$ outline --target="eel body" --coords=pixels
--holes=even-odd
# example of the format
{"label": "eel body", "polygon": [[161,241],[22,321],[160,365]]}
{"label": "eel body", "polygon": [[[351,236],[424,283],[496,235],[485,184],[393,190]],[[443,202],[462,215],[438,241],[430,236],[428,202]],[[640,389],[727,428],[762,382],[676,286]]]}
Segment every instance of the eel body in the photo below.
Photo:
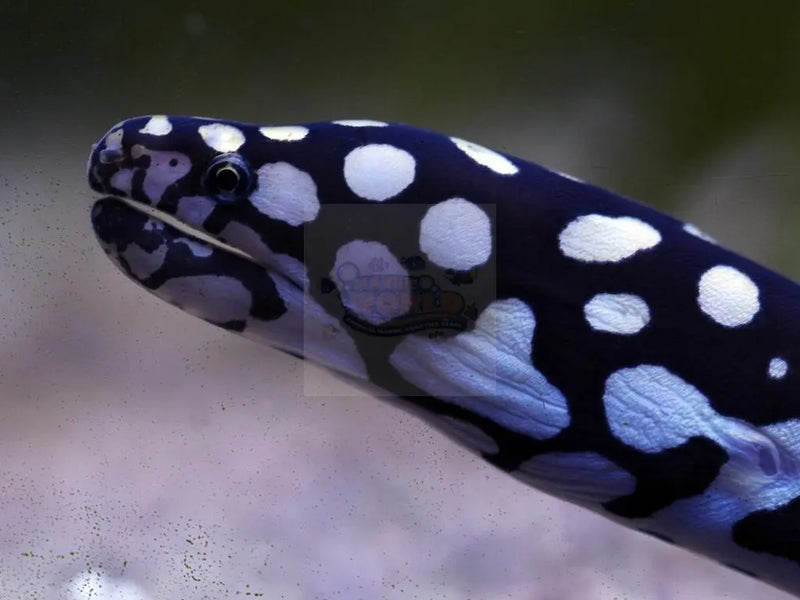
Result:
{"label": "eel body", "polygon": [[286,126],[264,126],[195,117],[146,116],[117,123],[93,148],[87,169],[91,188],[107,196],[95,203],[91,219],[101,246],[126,276],[160,298],[211,323],[316,362],[371,386],[379,395],[411,411],[516,479],[624,524],[689,549],[798,595],[800,590],[800,286],[720,246],[696,228],[604,189],[461,139],[396,124],[362,120]]}

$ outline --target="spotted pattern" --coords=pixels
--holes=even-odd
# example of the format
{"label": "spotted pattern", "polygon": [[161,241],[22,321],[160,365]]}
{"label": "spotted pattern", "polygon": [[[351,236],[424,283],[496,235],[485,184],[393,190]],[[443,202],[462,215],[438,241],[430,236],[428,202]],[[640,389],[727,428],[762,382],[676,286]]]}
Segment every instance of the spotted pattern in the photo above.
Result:
{"label": "spotted pattern", "polygon": [[568,224],[559,236],[559,247],[565,256],[584,262],[619,262],[630,257],[639,252],[653,248],[661,241],[661,235],[654,227],[636,218],[630,217],[611,217],[595,214],[581,216]]}
{"label": "spotted pattern", "polygon": [[[654,453],[681,445],[694,436],[704,436],[715,441],[723,436],[730,437],[734,444],[758,444],[752,427],[732,419],[727,419],[714,411],[707,398],[694,387],[662,366],[642,365],[632,368],[622,369],[611,374],[605,383],[604,404],[609,425],[613,434],[624,443],[646,453]],[[762,446],[769,447],[769,442],[764,440]]]}
{"label": "spotted pattern", "polygon": [[403,150],[387,144],[371,144],[356,148],[345,157],[344,166],[344,176],[348,186],[356,195],[369,200],[383,202],[399,194],[414,182],[416,163],[411,154]]}
{"label": "spotted pattern", "polygon": [[143,173],[144,177],[142,187],[143,194],[153,203],[157,203],[162,197],[166,189],[188,174],[192,166],[191,159],[185,154],[179,152],[152,150],[142,146],[134,146],[132,152],[134,159],[147,158],[149,167],[145,168],[135,168],[134,173]]}
{"label": "spotted pattern", "polygon": [[374,325],[386,324],[409,311],[411,304],[411,284],[408,272],[400,263],[388,247],[379,242],[355,240],[344,245],[338,249],[333,267],[329,275],[336,284],[345,307],[361,319]]}
{"label": "spotted pattern", "polygon": [[474,329],[445,341],[431,340],[424,336],[414,335],[406,337],[390,356],[390,362],[404,378],[435,397],[445,399],[472,412],[489,417],[511,430],[525,434],[535,439],[545,439],[555,436],[569,424],[570,417],[565,397],[531,363],[532,347],[535,319],[529,307],[518,300],[504,300],[491,303],[477,320]]}
{"label": "spotted pattern", "polygon": [[245,143],[245,138],[242,132],[239,128],[227,124],[219,123],[211,123],[199,126],[198,131],[204,142],[211,148],[223,153],[228,153],[235,152]]}
{"label": "spotted pattern", "polygon": [[375,120],[363,119],[350,119],[348,120],[340,120],[334,121],[335,124],[348,127],[385,127],[389,125],[384,122]]}
{"label": "spotted pattern", "polygon": [[491,224],[488,215],[478,206],[462,198],[451,198],[433,206],[427,211],[420,224],[419,246],[428,258],[439,266],[457,270],[467,270],[487,262],[492,250]]}
{"label": "spotted pattern", "polygon": [[744,325],[750,322],[758,312],[760,308],[759,291],[754,282],[746,275],[734,267],[723,265],[715,266],[703,273],[699,280],[697,300],[701,310],[717,323],[726,327],[736,327]]}
{"label": "spotted pattern", "polygon": [[771,379],[783,379],[786,375],[788,371],[788,364],[783,358],[775,357],[770,359],[768,367],[768,374]]}
{"label": "spotted pattern", "polygon": [[650,321],[650,312],[646,302],[638,296],[629,294],[603,294],[594,295],[584,307],[584,315],[586,320],[593,329],[597,331],[627,335],[635,334],[642,330]]}
{"label": "spotted pattern", "polygon": [[260,127],[259,132],[265,137],[271,140],[278,141],[285,141],[290,142],[299,141],[305,138],[309,132],[308,128],[300,126],[279,126],[277,127]]}
{"label": "spotted pattern", "polygon": [[[209,322],[368,382],[372,391],[417,414],[455,440],[521,481],[614,518],[618,522],[700,552],[738,570],[800,595],[800,551],[796,542],[800,512],[800,414],[793,367],[800,357],[800,287],[714,243],[697,228],[580,181],[463,140],[400,125],[364,120],[268,127],[208,119],[156,116],[131,119],[114,126],[92,149],[87,169],[92,188],[109,196],[96,202],[91,219],[102,248],[125,275],[162,299]],[[235,155],[251,182],[221,200],[209,189],[209,164],[221,155]],[[159,218],[163,213],[185,223],[182,231]],[[137,210],[136,204],[151,206],[158,219]]]}
{"label": "spotted pattern", "polygon": [[141,133],[157,136],[163,136],[169,134],[172,130],[172,126],[168,118],[162,115],[157,115],[150,118],[143,128],[138,131]]}
{"label": "spotted pattern", "polygon": [[501,175],[514,175],[518,173],[519,169],[515,164],[505,157],[495,152],[477,144],[458,138],[451,138],[456,147],[478,164],[489,169],[494,172]]}
{"label": "spotted pattern", "polygon": [[265,215],[285,222],[293,226],[297,226],[301,224],[315,219],[320,209],[320,203],[318,198],[316,185],[312,177],[307,173],[286,162],[264,164],[258,171],[258,189],[251,194],[250,201],[257,210]]}

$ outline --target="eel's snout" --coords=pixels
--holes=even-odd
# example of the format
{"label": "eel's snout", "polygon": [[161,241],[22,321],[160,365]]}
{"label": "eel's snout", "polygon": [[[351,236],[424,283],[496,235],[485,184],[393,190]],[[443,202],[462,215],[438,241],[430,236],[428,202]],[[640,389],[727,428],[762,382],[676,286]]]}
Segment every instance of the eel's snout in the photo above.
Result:
{"label": "eel's snout", "polygon": [[87,174],[90,187],[96,192],[129,197],[130,193],[131,178],[136,157],[136,153],[132,151],[136,144],[140,144],[144,138],[151,137],[152,127],[148,130],[148,125],[154,117],[144,116],[131,118],[118,123],[108,130],[98,142],[93,144],[87,163]]}
{"label": "eel's snout", "polygon": [[87,176],[90,187],[95,191],[101,193],[114,193],[119,194],[125,191],[118,186],[113,185],[115,178],[130,164],[130,158],[119,144],[119,141],[109,140],[112,134],[108,134],[93,146],[87,162]]}

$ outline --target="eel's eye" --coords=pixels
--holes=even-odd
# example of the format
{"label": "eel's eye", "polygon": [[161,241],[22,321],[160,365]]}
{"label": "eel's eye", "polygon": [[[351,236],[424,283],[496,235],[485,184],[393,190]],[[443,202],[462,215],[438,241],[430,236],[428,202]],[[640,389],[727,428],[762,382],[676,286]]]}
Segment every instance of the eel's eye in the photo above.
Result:
{"label": "eel's eye", "polygon": [[239,154],[226,154],[218,157],[211,162],[204,175],[204,187],[207,194],[222,202],[233,202],[243,198],[250,192],[252,185],[252,171],[244,159]]}

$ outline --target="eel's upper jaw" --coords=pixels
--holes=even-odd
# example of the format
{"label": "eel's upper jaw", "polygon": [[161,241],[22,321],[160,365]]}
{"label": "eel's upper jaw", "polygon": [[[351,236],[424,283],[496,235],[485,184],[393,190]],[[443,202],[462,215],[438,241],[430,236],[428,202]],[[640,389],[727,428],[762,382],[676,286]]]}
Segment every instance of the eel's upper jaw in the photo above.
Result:
{"label": "eel's upper jaw", "polygon": [[158,141],[158,136],[152,136],[152,128],[148,130],[148,124],[152,122],[155,117],[146,115],[126,119],[112,126],[92,147],[87,164],[87,176],[91,188],[99,193],[110,194],[125,197],[130,197],[129,190],[119,188],[125,186],[125,177],[120,178],[120,174],[133,169],[137,160],[137,148],[145,149]]}

